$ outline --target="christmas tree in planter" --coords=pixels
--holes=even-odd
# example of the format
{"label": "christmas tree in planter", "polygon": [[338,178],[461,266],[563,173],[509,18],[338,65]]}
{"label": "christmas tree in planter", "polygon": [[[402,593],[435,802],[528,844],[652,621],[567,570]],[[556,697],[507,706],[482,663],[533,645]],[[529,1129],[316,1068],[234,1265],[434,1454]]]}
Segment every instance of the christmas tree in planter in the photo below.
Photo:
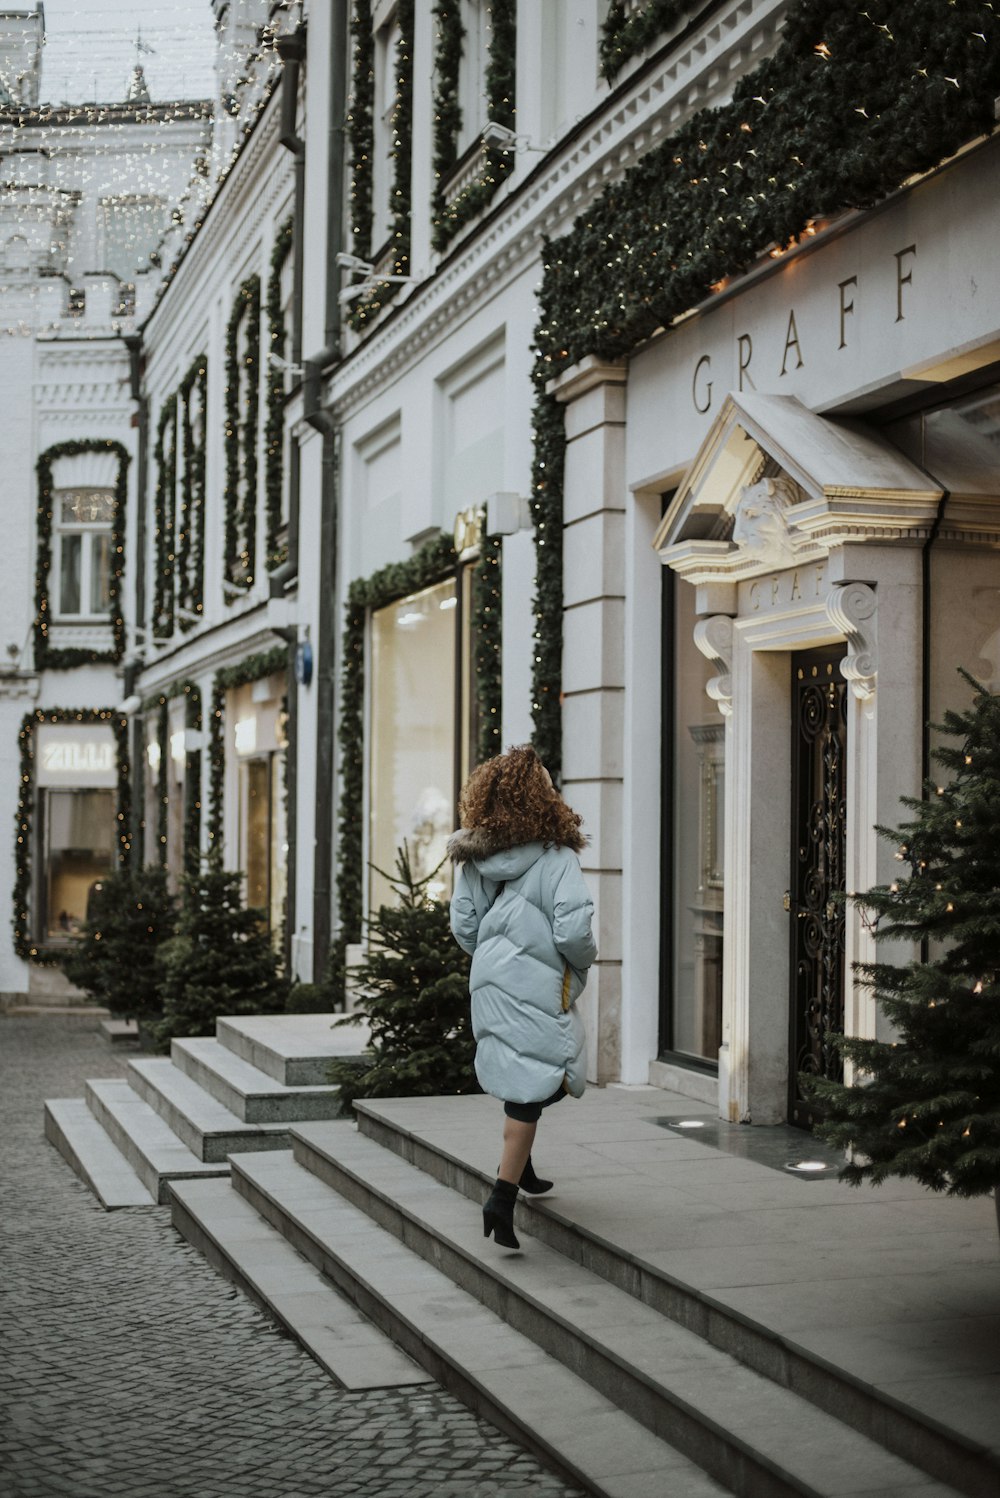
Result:
{"label": "christmas tree in planter", "polygon": [[936,749],[934,758],[954,775],[948,785],[928,786],[928,800],[902,799],[915,817],[896,831],[879,827],[879,834],[898,843],[897,859],[910,865],[911,876],[853,898],[878,924],[879,938],[921,943],[921,958],[898,967],[879,960],[856,968],[899,1033],[895,1042],[837,1036],[836,1044],[864,1076],[855,1086],[814,1078],[803,1082],[823,1106],[822,1137],[855,1153],[841,1176],[852,1184],[879,1184],[892,1175],[912,1177],[930,1189],[964,1197],[994,1193],[1000,1227],[1000,700],[963,671],[976,696],[969,710],[947,713],[941,730],[961,742]]}
{"label": "christmas tree in planter", "polygon": [[175,933],[177,920],[176,902],[168,890],[166,869],[158,867],[119,870],[104,876],[88,901],[88,918],[79,936],[60,961],[67,977],[116,1016],[135,1019],[145,1026],[162,1014],[163,946]]}
{"label": "christmas tree in planter", "polygon": [[178,934],[164,949],[163,1019],[157,1030],[157,1041],[164,1050],[173,1037],[212,1035],[219,1016],[250,1015],[283,1010],[288,986],[263,921],[263,912],[242,906],[242,874],[211,868],[184,876]]}
{"label": "christmas tree in planter", "polygon": [[399,904],[383,905],[369,921],[367,960],[351,974],[362,1001],[339,1024],[349,1024],[362,1017],[369,1023],[372,1038],[370,1050],[360,1063],[349,1058],[331,1063],[330,1079],[339,1086],[345,1108],[359,1098],[464,1094],[479,1091],[474,1072],[475,1043],[471,1031],[469,992],[469,957],[456,945],[450,930],[448,906],[428,896],[427,887],[439,870],[419,879],[414,877],[408,846],[404,841],[396,856],[396,877],[385,875],[399,896]]}

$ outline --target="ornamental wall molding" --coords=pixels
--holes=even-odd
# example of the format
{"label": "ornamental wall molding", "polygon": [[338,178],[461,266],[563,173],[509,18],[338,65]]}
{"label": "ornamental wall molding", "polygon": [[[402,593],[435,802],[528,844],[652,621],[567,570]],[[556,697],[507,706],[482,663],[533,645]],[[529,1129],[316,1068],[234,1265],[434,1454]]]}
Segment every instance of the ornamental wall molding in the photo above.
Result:
{"label": "ornamental wall molding", "polygon": [[721,614],[701,619],[696,623],[693,634],[694,642],[699,651],[716,667],[718,674],[706,683],[706,693],[717,705],[724,718],[732,715],[733,677],[734,625],[732,616]]}
{"label": "ornamental wall molding", "polygon": [[395,307],[385,323],[358,340],[344,339],[349,352],[329,383],[328,400],[336,404],[340,420],[349,417],[371,394],[411,367],[452,330],[460,315],[491,299],[538,258],[541,239],[558,237],[599,196],[611,175],[621,174],[704,105],[727,101],[738,78],[758,64],[776,45],[789,0],[777,0],[763,16],[756,0],[735,0],[682,50],[671,52],[656,72],[636,80],[609,109],[595,112],[584,135],[563,145],[557,142],[528,179],[508,178],[494,197],[486,226],[474,219],[455,237],[436,274]]}
{"label": "ornamental wall molding", "polygon": [[847,656],[840,663],[841,674],[850,684],[855,696],[862,701],[870,701],[875,695],[877,672],[876,632],[877,596],[874,588],[863,582],[854,582],[839,586],[832,590],[826,601],[826,611],[833,626],[845,635],[849,648]]}

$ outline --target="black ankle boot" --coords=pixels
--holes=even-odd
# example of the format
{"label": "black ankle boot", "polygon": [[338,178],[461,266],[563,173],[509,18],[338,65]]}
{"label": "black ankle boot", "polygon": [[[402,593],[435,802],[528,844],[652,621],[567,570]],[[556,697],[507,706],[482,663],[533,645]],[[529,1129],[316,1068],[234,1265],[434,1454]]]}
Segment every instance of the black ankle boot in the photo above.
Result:
{"label": "black ankle boot", "polygon": [[540,1178],[535,1173],[530,1154],[520,1178],[519,1185],[520,1189],[532,1195],[542,1194],[552,1189],[554,1182]]}
{"label": "black ankle boot", "polygon": [[492,1232],[495,1241],[498,1245],[519,1250],[520,1245],[513,1228],[513,1214],[519,1187],[513,1183],[497,1178],[493,1190],[483,1208],[484,1236],[488,1238]]}

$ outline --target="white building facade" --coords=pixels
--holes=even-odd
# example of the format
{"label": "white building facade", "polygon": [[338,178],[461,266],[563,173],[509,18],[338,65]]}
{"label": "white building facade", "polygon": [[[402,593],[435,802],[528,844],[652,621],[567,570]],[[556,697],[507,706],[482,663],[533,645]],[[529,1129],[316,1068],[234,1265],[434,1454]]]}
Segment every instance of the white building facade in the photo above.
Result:
{"label": "white building facade", "polygon": [[246,875],[248,900],[263,908],[297,978],[344,980],[404,839],[419,873],[444,897],[449,875],[438,867],[463,777],[482,756],[533,737],[585,820],[600,956],[584,998],[594,1081],[662,1084],[714,1102],[733,1121],[811,1123],[797,1074],[836,1067],[827,1030],[874,1034],[879,1019],[850,974],[874,940],[840,898],[898,868],[872,828],[898,819],[898,795],[917,793],[929,766],[927,722],[962,695],[959,664],[995,689],[1000,618],[995,587],[1000,294],[996,265],[995,23],[968,35],[957,85],[938,68],[934,25],[918,4],[909,49],[885,53],[884,94],[850,110],[879,120],[902,165],[859,123],[852,139],[857,182],[832,159],[813,169],[831,135],[825,69],[867,20],[834,6],[824,38],[807,31],[808,7],[783,0],[723,0],[696,13],[658,3],[336,0],[327,5],[217,7],[229,64],[226,115],[204,187],[188,192],[162,256],[170,278],[142,323],[137,395],[145,444],[130,522],[140,531],[134,669],[120,687],[130,713],[137,856],[183,872],[213,848]]}

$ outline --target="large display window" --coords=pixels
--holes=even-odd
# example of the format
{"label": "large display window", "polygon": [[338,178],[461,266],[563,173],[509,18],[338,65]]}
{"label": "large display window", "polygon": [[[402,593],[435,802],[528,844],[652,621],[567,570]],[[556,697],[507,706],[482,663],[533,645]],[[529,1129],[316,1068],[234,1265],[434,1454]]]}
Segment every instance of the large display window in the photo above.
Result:
{"label": "large display window", "polygon": [[391,886],[378,870],[393,873],[397,848],[406,840],[416,877],[424,878],[438,870],[427,891],[441,899],[450,893],[451,869],[445,862],[446,840],[454,826],[457,775],[468,760],[467,735],[456,733],[460,722],[464,726],[458,640],[461,632],[461,600],[454,577],[372,612],[370,646],[369,863],[369,909],[393,901]]}
{"label": "large display window", "polygon": [[115,747],[109,726],[45,723],[37,728],[36,768],[38,793],[37,854],[43,874],[38,887],[39,898],[34,918],[36,939],[48,946],[73,939],[87,918],[94,888],[114,867],[118,834],[115,787],[117,776]]}
{"label": "large display window", "polygon": [[716,703],[706,695],[706,685],[716,670],[693,643],[695,590],[689,584],[671,581],[666,590],[667,647],[672,656],[672,678],[669,688],[669,749],[666,803],[669,819],[665,850],[669,907],[664,911],[666,1003],[663,1041],[666,1051],[704,1063],[717,1063],[722,1034],[722,986],[724,930],[724,856],[725,726]]}

